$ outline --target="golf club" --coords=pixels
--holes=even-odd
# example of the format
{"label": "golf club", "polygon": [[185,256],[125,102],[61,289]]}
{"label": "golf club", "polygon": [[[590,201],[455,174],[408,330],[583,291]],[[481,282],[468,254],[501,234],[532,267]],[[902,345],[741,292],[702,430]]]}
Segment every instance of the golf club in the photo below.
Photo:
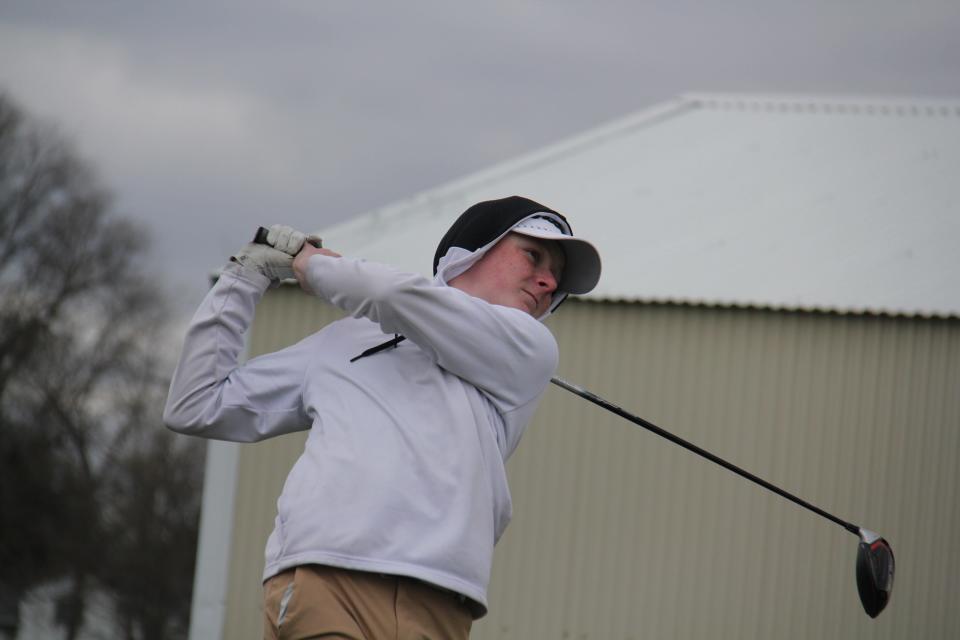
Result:
{"label": "golf club", "polygon": [[[888,542],[876,533],[845,521],[819,508],[685,440],[629,412],[582,388],[557,377],[552,377],[552,383],[701,456],[819,515],[839,525],[859,538],[856,566],[856,577],[859,596],[865,611],[873,619],[888,605],[892,590],[895,567],[893,551]],[[253,241],[260,244],[266,244],[267,229],[260,226]]]}
{"label": "golf club", "polygon": [[550,382],[701,456],[795,503],[839,525],[859,538],[856,566],[856,578],[859,596],[865,612],[874,619],[888,604],[892,591],[895,567],[893,551],[888,542],[876,533],[845,521],[819,508],[685,440],[631,413],[580,387],[555,376]]}

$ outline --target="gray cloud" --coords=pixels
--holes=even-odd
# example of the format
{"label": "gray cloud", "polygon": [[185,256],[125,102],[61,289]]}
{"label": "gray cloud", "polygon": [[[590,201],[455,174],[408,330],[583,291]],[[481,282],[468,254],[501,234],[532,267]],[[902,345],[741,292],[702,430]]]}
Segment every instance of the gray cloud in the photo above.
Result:
{"label": "gray cloud", "polygon": [[166,3],[20,2],[6,4],[0,16],[0,83],[31,111],[60,123],[115,193],[121,210],[147,221],[156,239],[152,261],[159,277],[193,306],[203,291],[206,273],[245,240],[256,224],[278,220],[313,230],[549,143],[684,92],[697,90],[960,96],[960,9],[942,1],[773,3],[760,0],[721,2],[498,2],[472,5],[416,0],[404,3],[175,1]]}

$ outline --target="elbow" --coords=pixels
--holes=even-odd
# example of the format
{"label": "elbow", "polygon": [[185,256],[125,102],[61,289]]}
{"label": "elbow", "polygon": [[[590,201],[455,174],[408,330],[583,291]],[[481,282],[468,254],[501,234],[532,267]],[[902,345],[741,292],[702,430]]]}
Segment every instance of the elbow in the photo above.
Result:
{"label": "elbow", "polygon": [[171,431],[186,435],[205,437],[214,437],[213,432],[217,431],[217,427],[222,411],[219,394],[216,390],[201,384],[190,386],[181,383],[175,378],[171,384],[162,414],[162,422]]}
{"label": "elbow", "polygon": [[271,425],[252,412],[237,408],[225,410],[221,407],[189,402],[182,398],[179,402],[167,402],[161,418],[165,426],[172,431],[179,434],[217,440],[244,443],[252,443],[264,440],[276,434],[271,432]]}
{"label": "elbow", "polygon": [[172,394],[167,398],[162,415],[162,422],[169,429],[177,433],[188,435],[203,435],[209,425],[210,419],[204,415],[205,411],[202,404],[195,397],[187,396],[180,397]]}
{"label": "elbow", "polygon": [[546,381],[543,384],[548,384],[550,379],[555,373],[559,363],[559,348],[553,336],[547,332],[541,335],[540,339],[531,345],[527,360],[531,364],[534,375],[537,379]]}
{"label": "elbow", "polygon": [[168,399],[163,411],[162,417],[162,421],[165,426],[172,431],[184,434],[191,434],[194,423],[179,404]]}
{"label": "elbow", "polygon": [[531,341],[515,352],[515,356],[504,361],[498,371],[496,381],[506,405],[513,408],[520,407],[541,396],[555,373],[559,362],[559,352],[556,344],[551,335],[550,339]]}

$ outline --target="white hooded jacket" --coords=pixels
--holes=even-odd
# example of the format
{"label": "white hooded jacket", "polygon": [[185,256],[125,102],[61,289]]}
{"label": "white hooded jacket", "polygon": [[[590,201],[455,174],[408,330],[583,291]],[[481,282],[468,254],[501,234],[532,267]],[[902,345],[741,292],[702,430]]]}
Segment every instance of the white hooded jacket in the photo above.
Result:
{"label": "white hooded jacket", "polygon": [[[493,548],[511,518],[511,503],[504,464],[516,447],[556,367],[559,349],[546,326],[521,310],[490,304],[444,283],[496,243],[496,239],[470,255],[457,254],[458,269],[440,269],[434,280],[358,259],[314,255],[308,262],[307,283],[317,295],[350,314],[291,347],[238,364],[244,336],[254,316],[254,308],[270,284],[266,277],[235,264],[227,268],[206,297],[190,324],[164,413],[164,421],[172,430],[192,435],[247,443],[309,428],[305,449],[289,473],[279,500],[275,527],[267,542],[264,580],[294,565],[315,564],[414,577],[467,596],[475,603],[475,617],[485,614]],[[406,342],[351,363],[350,359],[398,334],[405,335]]]}

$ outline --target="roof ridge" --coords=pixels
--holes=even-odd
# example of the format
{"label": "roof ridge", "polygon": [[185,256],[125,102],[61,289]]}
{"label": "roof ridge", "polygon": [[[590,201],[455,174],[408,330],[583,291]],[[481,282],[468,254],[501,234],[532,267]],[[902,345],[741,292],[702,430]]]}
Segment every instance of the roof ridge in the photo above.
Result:
{"label": "roof ridge", "polygon": [[834,115],[838,114],[888,116],[935,117],[960,117],[960,98],[941,98],[879,95],[768,94],[689,93],[682,96],[700,108],[726,110],[758,111],[769,112]]}

